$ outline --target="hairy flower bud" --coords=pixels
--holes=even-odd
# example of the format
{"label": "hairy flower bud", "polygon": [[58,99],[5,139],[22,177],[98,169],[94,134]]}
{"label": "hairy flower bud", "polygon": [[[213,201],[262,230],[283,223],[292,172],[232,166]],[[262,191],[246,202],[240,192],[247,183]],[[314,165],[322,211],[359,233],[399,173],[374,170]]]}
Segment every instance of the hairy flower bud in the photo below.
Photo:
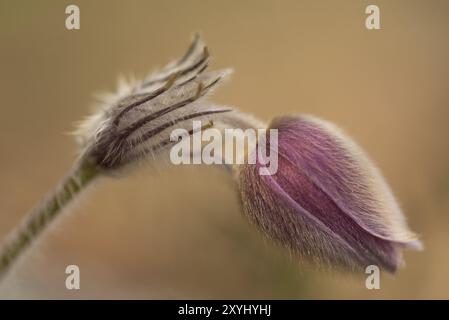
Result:
{"label": "hairy flower bud", "polygon": [[200,120],[208,127],[212,126],[214,120],[218,119],[221,114],[231,111],[231,108],[216,106],[207,100],[207,96],[230,74],[230,70],[215,72],[203,73],[209,64],[209,56],[207,48],[197,35],[193,42],[183,57],[177,61],[168,65],[161,71],[142,81],[132,84],[125,84],[120,87],[117,94],[109,96],[99,109],[80,125],[76,134],[82,150],[82,156],[89,159],[100,168],[106,171],[122,167],[143,158],[154,158],[175,143],[170,140],[170,132],[175,128],[192,128],[192,120]]}
{"label": "hairy flower bud", "polygon": [[275,118],[269,129],[278,129],[278,170],[276,174],[263,176],[259,174],[260,163],[253,165],[243,165],[238,168],[238,178],[244,211],[249,218],[268,236],[283,244],[302,257],[308,258],[322,265],[340,266],[354,270],[362,270],[373,264],[393,273],[402,262],[401,249],[409,247],[419,249],[420,243],[408,228],[404,217],[391,191],[378,170],[356,144],[332,124],[309,116]]}

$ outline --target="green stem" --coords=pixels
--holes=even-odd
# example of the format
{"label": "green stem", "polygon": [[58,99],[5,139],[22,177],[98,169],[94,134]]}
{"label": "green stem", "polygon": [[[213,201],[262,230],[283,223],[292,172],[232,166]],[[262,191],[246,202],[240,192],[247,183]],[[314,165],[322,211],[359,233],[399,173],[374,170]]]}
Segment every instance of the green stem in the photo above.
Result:
{"label": "green stem", "polygon": [[90,161],[80,161],[73,169],[71,173],[61,182],[59,186],[40,203],[11,234],[2,246],[0,250],[0,278],[5,275],[12,265],[17,259],[30,245],[39,235],[63,210],[62,209],[92,181],[98,174],[98,169]]}

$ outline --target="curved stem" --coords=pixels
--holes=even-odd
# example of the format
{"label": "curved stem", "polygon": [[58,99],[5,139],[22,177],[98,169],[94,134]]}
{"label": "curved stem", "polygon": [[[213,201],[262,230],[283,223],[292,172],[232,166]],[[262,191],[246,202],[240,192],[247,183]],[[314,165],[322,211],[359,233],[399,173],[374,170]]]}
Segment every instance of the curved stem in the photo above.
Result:
{"label": "curved stem", "polygon": [[10,235],[0,249],[0,278],[3,277],[17,259],[32,243],[39,235],[63,210],[65,206],[93,180],[98,174],[98,170],[95,165],[88,161],[79,161],[68,176],[61,182],[59,186],[42,201]]}
{"label": "curved stem", "polygon": [[[267,129],[267,124],[255,117],[249,114],[241,112],[238,110],[234,109],[233,112],[228,113],[221,116],[217,121],[217,126],[223,129],[240,129],[242,130],[251,129],[255,130],[260,129]],[[242,150],[243,152],[239,154],[236,154],[236,158],[247,159],[248,155],[252,151],[251,147],[256,147],[257,144],[255,140],[251,146],[249,139],[248,141],[248,148]],[[223,162],[229,173],[233,175],[236,175],[240,165],[235,163],[233,164],[225,164],[225,158],[223,158]],[[222,157],[225,157],[224,153]],[[238,153],[238,150],[235,151]]]}
{"label": "curved stem", "polygon": [[255,117],[249,114],[241,112],[237,109],[233,109],[233,112],[227,113],[221,116],[216,122],[221,122],[225,126],[231,128],[235,128],[246,129],[250,128],[255,129],[260,129],[267,128],[267,124]]}

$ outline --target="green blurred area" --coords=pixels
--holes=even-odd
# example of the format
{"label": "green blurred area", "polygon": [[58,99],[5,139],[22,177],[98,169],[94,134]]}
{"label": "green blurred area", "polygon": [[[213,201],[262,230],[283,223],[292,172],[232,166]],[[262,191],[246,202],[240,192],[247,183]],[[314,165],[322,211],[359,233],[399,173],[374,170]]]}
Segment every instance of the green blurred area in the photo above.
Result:
{"label": "green blurred area", "polygon": [[[421,234],[426,248],[424,252],[405,252],[407,266],[395,276],[382,275],[381,290],[368,291],[364,285],[365,275],[332,274],[301,266],[284,251],[263,240],[241,215],[237,195],[227,174],[215,168],[184,166],[156,175],[148,169],[121,179],[104,179],[71,209],[20,262],[19,266],[0,288],[0,298],[284,298],[293,299],[316,298],[449,298],[449,255],[446,245],[449,240],[449,126],[449,61],[449,1],[375,1],[381,11],[381,31],[368,31],[364,25],[366,1],[199,1],[16,1],[0,0],[0,151],[0,236],[6,235],[20,220],[67,171],[76,155],[76,145],[68,134],[88,112],[95,92],[115,89],[118,74],[142,76],[183,53],[193,33],[201,30],[213,57],[212,68],[233,67],[236,71],[231,81],[215,95],[218,102],[238,107],[268,121],[275,116],[291,113],[311,113],[336,123],[347,131],[367,152],[383,171],[403,207],[412,229]],[[76,264],[81,268],[81,291],[68,291],[65,287],[65,265]],[[65,30],[65,7],[76,3],[81,9],[81,30]]]}

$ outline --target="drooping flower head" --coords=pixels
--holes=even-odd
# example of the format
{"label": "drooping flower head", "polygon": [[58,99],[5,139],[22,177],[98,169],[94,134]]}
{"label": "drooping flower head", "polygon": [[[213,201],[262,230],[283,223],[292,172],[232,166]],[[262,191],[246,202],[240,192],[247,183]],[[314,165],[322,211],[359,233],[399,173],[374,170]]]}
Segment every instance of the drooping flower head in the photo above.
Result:
{"label": "drooping flower head", "polygon": [[[250,219],[258,225],[266,235],[280,242],[299,254],[325,265],[339,265],[358,270],[374,263],[392,272],[400,265],[402,247],[420,247],[415,235],[408,229],[403,215],[393,195],[380,173],[356,144],[330,123],[309,116],[277,118],[268,129],[278,129],[278,141],[274,149],[266,139],[267,149],[278,151],[278,169],[274,175],[261,175],[259,170],[266,162],[260,161],[255,165],[239,165],[237,170],[244,211]],[[208,96],[230,74],[229,70],[205,73],[209,60],[208,49],[197,35],[183,57],[144,80],[120,88],[119,92],[108,99],[99,110],[80,126],[78,137],[82,151],[82,157],[89,159],[104,172],[111,172],[143,159],[153,159],[161,155],[176,143],[169,138],[173,129],[184,129],[189,135],[193,134],[192,120],[200,120],[204,125],[199,130],[210,128],[261,129],[266,127],[263,123],[234,109],[215,105],[208,100]]]}
{"label": "drooping flower head", "polygon": [[[270,133],[270,139],[250,139],[260,144],[255,150],[237,150],[236,160],[257,159],[256,164],[234,165],[224,162],[227,168],[235,168],[245,213],[266,235],[280,242],[305,258],[311,258],[321,264],[345,266],[355,270],[374,264],[392,272],[401,264],[401,250],[408,247],[419,248],[420,244],[409,230],[400,209],[389,188],[379,172],[361,150],[347,137],[331,124],[311,117],[279,117],[270,127],[279,131]],[[231,108],[213,105],[206,97],[230,74],[229,70],[205,73],[209,60],[208,49],[197,35],[192,44],[182,58],[142,81],[120,87],[118,93],[109,97],[97,111],[80,125],[76,133],[80,148],[80,156],[72,171],[61,183],[27,218],[11,235],[0,250],[0,277],[5,274],[12,264],[74,197],[98,176],[115,172],[142,159],[158,159],[174,144],[172,131],[183,132],[180,140],[212,126],[220,132],[229,128],[237,129],[239,138],[245,138],[246,129],[265,129],[265,125],[253,117]],[[195,119],[204,124],[197,127],[191,126]],[[232,156],[225,155],[226,160],[233,158],[233,147],[228,150]],[[201,152],[201,145],[192,152]],[[279,157],[272,157],[271,152],[276,152]],[[265,167],[274,163],[273,170]],[[259,148],[271,153],[258,152]],[[256,158],[251,152],[257,152]]]}
{"label": "drooping flower head", "polygon": [[239,166],[238,177],[244,211],[249,218],[268,236],[287,246],[302,257],[310,259],[322,265],[336,265],[356,270],[364,269],[369,265],[376,265],[393,273],[402,262],[401,253],[403,248],[419,248],[420,244],[415,235],[408,228],[404,217],[390,189],[379,171],[356,144],[331,123],[308,116],[278,118],[273,121],[270,128],[278,130],[278,170],[276,174],[261,176],[258,170],[261,164]]}

